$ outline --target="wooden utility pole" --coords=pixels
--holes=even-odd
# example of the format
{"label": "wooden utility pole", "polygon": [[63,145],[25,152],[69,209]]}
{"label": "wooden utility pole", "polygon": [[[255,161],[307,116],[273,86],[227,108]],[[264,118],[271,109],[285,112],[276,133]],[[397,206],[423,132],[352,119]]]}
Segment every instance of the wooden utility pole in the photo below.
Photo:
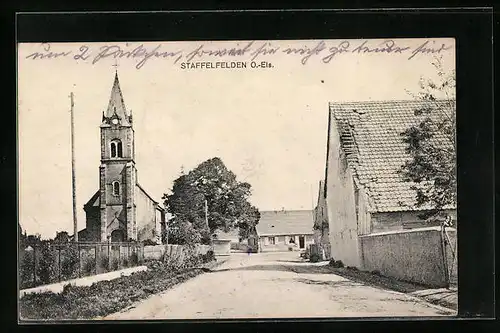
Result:
{"label": "wooden utility pole", "polygon": [[76,205],[76,191],[75,178],[76,180],[75,173],[75,164],[74,141],[74,96],[72,91],[70,95],[71,103],[71,144],[72,166],[72,193],[73,215],[74,238],[74,242],[78,242],[77,216]]}

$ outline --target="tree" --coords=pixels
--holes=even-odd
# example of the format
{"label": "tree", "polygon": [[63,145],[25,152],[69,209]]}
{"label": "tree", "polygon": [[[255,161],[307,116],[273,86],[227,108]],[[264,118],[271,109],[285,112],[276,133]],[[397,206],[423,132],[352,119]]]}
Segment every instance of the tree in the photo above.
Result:
{"label": "tree", "polygon": [[25,235],[25,245],[33,247],[38,246],[43,242],[40,234],[36,234],[34,235]]}
{"label": "tree", "polygon": [[444,216],[443,208],[447,206],[456,206],[456,184],[456,131],[455,72],[446,73],[443,69],[441,59],[437,58],[433,63],[437,71],[437,80],[420,78],[420,90],[418,94],[412,96],[422,104],[414,112],[417,119],[417,124],[411,126],[401,133],[402,138],[406,145],[406,152],[410,155],[410,159],[403,165],[400,171],[405,181],[413,183],[411,188],[416,191],[416,206],[428,208],[421,218],[428,218],[440,216]]}
{"label": "tree", "polygon": [[200,243],[208,243],[208,241],[203,239],[200,231],[194,228],[193,224],[184,220],[179,219],[174,217],[170,222],[168,238],[168,243],[173,244],[192,245]]}
{"label": "tree", "polygon": [[23,235],[23,231],[22,228],[19,222],[18,225],[18,236],[19,242],[18,244],[20,249],[24,249],[26,245],[26,242],[27,236],[25,231]]}
{"label": "tree", "polygon": [[59,232],[56,232],[56,237],[55,235],[54,242],[57,243],[68,243],[69,241],[69,236],[67,231],[63,231]]}
{"label": "tree", "polygon": [[[240,182],[236,179],[236,175],[226,167],[220,158],[216,157],[202,163],[188,173],[182,175],[174,181],[171,194],[165,194],[163,197],[167,211],[173,215],[172,225],[177,234],[172,230],[172,236],[187,241],[187,236],[181,236],[182,233],[188,232],[197,234],[193,241],[199,236],[201,242],[206,243],[210,241],[212,234],[218,230],[227,232],[235,228],[239,228],[240,235],[246,236],[258,222],[260,215],[257,209],[247,201],[251,193],[251,185],[246,182]],[[208,224],[206,220],[205,207],[208,211]],[[171,237],[169,233],[169,242]]]}

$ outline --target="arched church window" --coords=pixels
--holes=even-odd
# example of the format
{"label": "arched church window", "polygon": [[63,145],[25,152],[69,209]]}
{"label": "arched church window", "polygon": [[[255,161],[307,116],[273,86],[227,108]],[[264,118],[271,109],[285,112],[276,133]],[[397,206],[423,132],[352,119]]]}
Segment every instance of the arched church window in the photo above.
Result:
{"label": "arched church window", "polygon": [[111,142],[111,157],[116,157],[117,151],[117,147],[116,142]]}
{"label": "arched church window", "polygon": [[111,157],[113,158],[120,157],[118,158],[123,157],[123,153],[122,142],[119,140],[113,140],[111,143]]}
{"label": "arched church window", "polygon": [[122,142],[120,141],[119,140],[118,145],[117,154],[119,158],[123,157],[122,148]]}
{"label": "arched church window", "polygon": [[120,195],[120,183],[118,181],[114,181],[116,182],[113,182],[112,187],[113,185],[113,195],[118,196]]}

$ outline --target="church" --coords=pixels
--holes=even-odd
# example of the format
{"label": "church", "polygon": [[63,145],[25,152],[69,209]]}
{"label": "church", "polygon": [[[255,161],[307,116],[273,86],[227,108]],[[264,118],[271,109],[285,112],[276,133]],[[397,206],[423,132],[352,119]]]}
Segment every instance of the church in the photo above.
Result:
{"label": "church", "polygon": [[161,245],[161,236],[165,226],[165,210],[145,190],[138,182],[135,160],[135,148],[132,112],[126,109],[117,73],[116,71],[107,110],[103,113],[100,128],[100,151],[101,155],[99,171],[99,189],[83,207],[86,214],[86,228],[78,233],[78,241],[112,242],[135,241],[142,241],[149,240]]}

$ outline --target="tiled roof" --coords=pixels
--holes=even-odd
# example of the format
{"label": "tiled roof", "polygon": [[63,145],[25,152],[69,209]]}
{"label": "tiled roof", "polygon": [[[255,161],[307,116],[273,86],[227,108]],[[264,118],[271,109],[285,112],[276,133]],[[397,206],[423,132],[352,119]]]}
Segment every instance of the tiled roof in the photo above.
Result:
{"label": "tiled roof", "polygon": [[[151,195],[147,193],[145,189],[138,183],[136,183],[137,187],[152,201],[157,204],[159,204],[159,201],[155,200]],[[161,210],[163,210],[163,208],[159,206],[157,207]]]}
{"label": "tiled roof", "polygon": [[85,207],[91,207],[89,206],[95,207],[99,207],[100,203],[100,190],[97,190],[96,192],[89,200],[84,206]]}
{"label": "tiled roof", "polygon": [[293,210],[289,211],[260,211],[261,218],[256,226],[257,232],[259,236],[274,235],[283,235],[306,234],[313,234],[313,210]]}
{"label": "tiled roof", "polygon": [[[404,181],[398,171],[409,157],[405,150],[406,146],[400,134],[411,125],[415,125],[420,121],[414,114],[415,110],[424,107],[423,102],[412,100],[405,101],[376,101],[364,102],[330,103],[330,111],[341,136],[342,147],[348,157],[348,165],[353,169],[356,180],[364,187],[370,198],[370,211],[375,212],[404,211],[415,209],[415,191],[410,188],[412,184]],[[443,107],[454,101],[441,100],[435,102]],[[441,138],[440,144],[447,144]]]}

